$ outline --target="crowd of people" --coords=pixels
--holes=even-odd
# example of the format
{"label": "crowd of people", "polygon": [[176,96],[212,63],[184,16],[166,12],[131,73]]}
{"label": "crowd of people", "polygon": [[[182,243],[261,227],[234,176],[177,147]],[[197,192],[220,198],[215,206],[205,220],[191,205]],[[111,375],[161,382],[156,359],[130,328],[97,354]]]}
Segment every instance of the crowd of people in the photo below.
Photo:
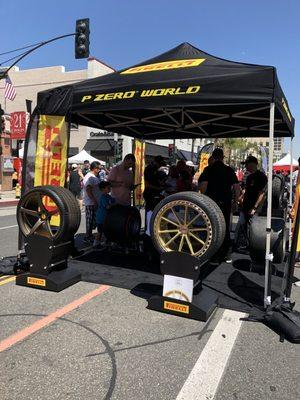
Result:
{"label": "crowd of people", "polygon": [[[216,148],[209,159],[208,165],[198,177],[195,173],[194,164],[180,160],[174,165],[168,166],[163,156],[156,156],[146,167],[144,171],[144,178],[145,186],[143,194],[146,213],[146,234],[150,235],[150,221],[152,213],[157,204],[165,197],[175,193],[187,191],[196,191],[206,195],[216,202],[223,213],[226,225],[226,234],[222,249],[218,256],[223,260],[230,262],[232,249],[240,246],[239,235],[246,235],[246,227],[251,218],[260,211],[264,201],[267,182],[267,177],[258,167],[258,159],[253,156],[248,156],[241,169],[235,171],[229,166],[224,163],[224,154],[222,148]],[[133,154],[127,154],[122,162],[108,170],[96,160],[90,164],[87,160],[81,169],[77,164],[72,164],[69,176],[69,188],[81,205],[85,206],[86,228],[85,242],[92,243],[97,247],[101,247],[101,241],[103,230],[103,224],[107,210],[114,204],[120,204],[124,206],[130,206],[132,202],[132,194],[138,185],[134,185],[135,158]],[[235,233],[235,238],[233,243],[230,236],[231,214],[239,210],[239,218]],[[93,236],[93,230],[97,228],[97,235]]]}

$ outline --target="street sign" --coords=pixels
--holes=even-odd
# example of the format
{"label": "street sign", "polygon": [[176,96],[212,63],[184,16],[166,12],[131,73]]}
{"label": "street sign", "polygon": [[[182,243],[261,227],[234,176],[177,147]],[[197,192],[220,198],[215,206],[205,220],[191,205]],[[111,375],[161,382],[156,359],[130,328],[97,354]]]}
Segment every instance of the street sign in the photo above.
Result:
{"label": "street sign", "polygon": [[14,112],[10,114],[10,125],[11,139],[25,139],[26,133],[26,112],[21,111],[19,112]]}

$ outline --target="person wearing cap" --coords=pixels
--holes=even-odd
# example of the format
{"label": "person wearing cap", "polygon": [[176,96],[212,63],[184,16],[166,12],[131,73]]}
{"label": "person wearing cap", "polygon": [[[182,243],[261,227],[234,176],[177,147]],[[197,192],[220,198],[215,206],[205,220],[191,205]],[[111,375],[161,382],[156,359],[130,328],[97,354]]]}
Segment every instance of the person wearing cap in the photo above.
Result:
{"label": "person wearing cap", "polygon": [[228,262],[232,261],[230,256],[231,250],[230,226],[232,203],[232,190],[235,196],[234,197],[236,203],[240,195],[240,188],[238,180],[234,171],[232,168],[224,164],[224,154],[222,148],[215,148],[212,154],[213,163],[205,168],[202,174],[200,175],[198,183],[200,192],[206,195],[216,202],[220,208],[224,216],[226,225],[226,232],[224,241],[219,255]]}
{"label": "person wearing cap", "polygon": [[144,171],[145,189],[143,195],[145,202],[146,216],[147,234],[149,234],[149,223],[151,218],[152,212],[156,206],[162,198],[161,192],[165,189],[165,184],[163,183],[167,178],[166,174],[159,170],[161,167],[166,165],[165,161],[163,157],[158,155],[154,159],[149,165],[147,165]]}
{"label": "person wearing cap", "polygon": [[83,198],[85,207],[86,229],[86,234],[83,240],[88,243],[91,242],[92,244],[94,240],[93,231],[96,227],[96,212],[98,207],[98,203],[100,196],[99,180],[98,176],[100,169],[100,162],[94,160],[90,165],[90,171],[84,176],[83,183]]}
{"label": "person wearing cap", "polygon": [[240,215],[236,228],[235,235],[235,244],[238,249],[240,247],[238,246],[240,235],[243,234],[247,239],[247,231],[246,227],[251,218],[253,217],[259,208],[262,204],[265,194],[265,190],[267,183],[267,178],[265,174],[258,169],[258,161],[256,157],[249,155],[245,161],[246,173],[246,179],[244,183],[243,192],[240,201],[241,208]]}
{"label": "person wearing cap", "polygon": [[263,172],[258,169],[258,161],[256,157],[249,155],[245,161],[246,170],[247,170],[249,174],[246,179],[245,188],[242,198],[242,209],[246,217],[246,221],[254,215],[261,204],[264,198],[265,188],[267,184],[267,177]]}

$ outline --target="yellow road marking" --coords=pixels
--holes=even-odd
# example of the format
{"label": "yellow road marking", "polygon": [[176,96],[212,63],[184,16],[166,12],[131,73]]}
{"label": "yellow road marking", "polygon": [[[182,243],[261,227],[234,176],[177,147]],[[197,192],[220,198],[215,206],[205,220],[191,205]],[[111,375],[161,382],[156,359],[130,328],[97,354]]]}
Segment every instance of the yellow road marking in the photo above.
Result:
{"label": "yellow road marking", "polygon": [[0,275],[0,281],[7,278],[9,276],[5,275]]}
{"label": "yellow road marking", "polygon": [[0,281],[0,286],[10,282],[15,281],[16,277],[14,276],[10,277],[6,278],[8,279],[4,279]]}

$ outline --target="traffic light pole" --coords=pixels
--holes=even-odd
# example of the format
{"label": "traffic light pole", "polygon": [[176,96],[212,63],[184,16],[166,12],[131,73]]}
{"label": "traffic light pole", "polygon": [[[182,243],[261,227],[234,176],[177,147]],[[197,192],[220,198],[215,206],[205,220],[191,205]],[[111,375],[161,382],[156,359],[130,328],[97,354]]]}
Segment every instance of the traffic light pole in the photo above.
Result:
{"label": "traffic light pole", "polygon": [[4,78],[11,69],[19,62],[28,55],[39,48],[52,42],[68,37],[77,35],[77,33],[70,33],[72,34],[67,34],[59,36],[56,37],[46,41],[42,42],[33,48],[29,50],[15,61],[7,70],[0,75],[0,80]]}

